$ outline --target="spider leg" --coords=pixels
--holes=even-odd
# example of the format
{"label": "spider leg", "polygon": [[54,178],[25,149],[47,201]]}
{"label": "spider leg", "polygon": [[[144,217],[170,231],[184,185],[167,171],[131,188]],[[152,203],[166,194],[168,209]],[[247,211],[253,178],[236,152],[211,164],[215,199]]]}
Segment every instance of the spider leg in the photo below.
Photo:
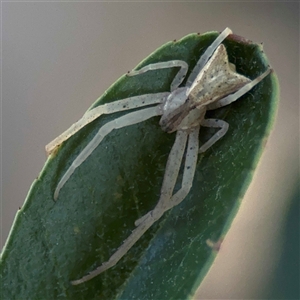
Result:
{"label": "spider leg", "polygon": [[129,113],[114,120],[107,123],[100,128],[98,132],[82,151],[76,158],[63,176],[60,180],[55,190],[54,199],[56,200],[59,194],[60,190],[64,185],[76,169],[78,167],[84,162],[100,143],[104,138],[108,134],[113,130],[131,125],[142,122],[152,117],[156,116],[161,115],[161,110],[160,105],[158,106],[152,107],[137,111]]}
{"label": "spider leg", "polygon": [[153,218],[153,210],[158,216],[162,210],[162,215],[165,210],[164,205],[166,203],[171,199],[176,182],[181,164],[182,159],[186,145],[187,138],[188,136],[186,131],[177,131],[175,141],[169,155],[165,171],[159,200],[155,208],[134,222],[137,227],[147,218],[151,215]]}
{"label": "spider leg", "polygon": [[199,152],[199,153],[203,153],[221,138],[225,135],[229,127],[229,124],[226,122],[222,120],[218,119],[205,119],[201,122],[201,126],[208,127],[221,128],[218,132],[213,135],[209,140],[200,147]]}
{"label": "spider leg", "polygon": [[200,126],[196,126],[190,133],[188,142],[184,168],[182,184],[180,189],[174,194],[170,200],[168,208],[169,209],[181,203],[189,192],[192,186],[193,181],[196,168],[197,162],[199,143],[199,134]]}
{"label": "spider leg", "polygon": [[75,280],[71,282],[73,285],[77,285],[87,281],[91,279],[110,268],[117,264],[118,262],[130,249],[140,238],[152,225],[156,220],[155,220],[149,215],[138,227],[133,230],[131,234],[110,258],[107,262],[102,263],[102,265],[98,267],[94,270],[92,271],[88,274],[77,280]]}
{"label": "spider leg", "polygon": [[46,146],[46,151],[49,156],[62,142],[68,139],[85,126],[103,114],[109,114],[113,113],[137,108],[149,105],[154,104],[162,103],[165,97],[166,97],[171,93],[167,92],[163,92],[165,93],[148,94],[131,97],[125,99],[119,100],[96,107],[88,111],[84,114],[82,118],[75,123],[68,129],[52,141]]}
{"label": "spider leg", "polygon": [[211,56],[217,48],[223,41],[228,35],[232,34],[232,31],[228,28],[226,28],[214,41],[206,50],[202,56],[201,56],[196,65],[189,76],[187,80],[186,87],[190,87],[194,81],[201,70],[205,65]]}
{"label": "spider leg", "polygon": [[[117,263],[130,249],[151,226],[162,216],[166,209],[159,208],[155,210],[155,214],[151,214],[149,213],[142,217],[142,220],[130,235],[110,258],[107,262],[105,262],[95,270],[86,275],[80,279],[70,282],[74,285],[80,284],[91,279],[96,276],[117,264]],[[179,171],[187,140],[187,133],[184,131],[178,131],[176,137],[175,142],[172,148],[168,158],[167,166],[166,171],[164,176],[163,185],[161,191],[161,196],[159,202],[161,204],[169,204]]]}
{"label": "spider leg", "polygon": [[179,71],[178,72],[174,78],[170,86],[170,91],[172,92],[177,89],[184,79],[188,70],[188,65],[185,61],[179,60],[170,60],[172,61],[153,63],[155,64],[150,64],[138,70],[134,70],[127,73],[127,76],[132,76],[140,74],[142,74],[151,70],[158,70],[167,68],[180,67]]}
{"label": "spider leg", "polygon": [[[161,197],[154,210],[149,212],[138,220],[136,220],[135,225],[138,226],[150,215],[159,215],[172,208],[182,202],[189,192],[192,185],[193,180],[197,162],[199,142],[199,132],[200,126],[196,126],[190,133],[188,137],[188,142],[186,154],[185,163],[182,182],[181,187],[172,197]],[[169,171],[167,166],[165,175]],[[175,185],[175,182],[172,189],[172,193]],[[169,168],[172,168],[172,165],[169,165]],[[175,180],[176,183],[177,176]]]}
{"label": "spider leg", "polygon": [[268,75],[272,72],[272,69],[269,67],[266,71],[256,78],[245,85],[240,89],[236,92],[225,97],[221,99],[216,102],[207,105],[207,110],[210,110],[217,109],[217,108],[225,106],[235,101],[245,94],[249,91],[256,85],[261,81]]}

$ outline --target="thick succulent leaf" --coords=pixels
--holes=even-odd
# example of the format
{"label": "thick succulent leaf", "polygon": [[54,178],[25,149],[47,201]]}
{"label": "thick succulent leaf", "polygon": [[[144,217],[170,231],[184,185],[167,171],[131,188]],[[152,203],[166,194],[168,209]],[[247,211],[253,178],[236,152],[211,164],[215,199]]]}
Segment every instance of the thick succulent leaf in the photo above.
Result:
{"label": "thick succulent leaf", "polygon": [[[182,203],[168,212],[146,233],[117,265],[90,281],[77,286],[71,286],[70,281],[81,277],[109,258],[134,228],[134,221],[154,207],[158,200],[167,158],[175,136],[162,131],[158,124],[159,118],[154,118],[142,123],[113,131],[75,172],[60,192],[57,202],[53,200],[54,189],[67,168],[104,123],[123,114],[119,113],[101,117],[94,121],[68,140],[47,161],[39,176],[34,182],[23,206],[18,212],[1,258],[2,299],[184,299],[192,296],[209,268],[216,254],[206,243],[207,239],[219,241],[228,230],[251,179],[270,130],[277,107],[278,85],[274,72],[240,100],[226,107],[210,112],[209,116],[225,119],[230,125],[228,134],[205,153],[199,156],[196,173],[190,193]],[[92,107],[108,102],[140,94],[168,91],[176,69],[166,69],[132,77],[122,76]],[[216,31],[201,35],[191,34],[176,42],[169,42],[153,53],[141,63],[139,67],[155,62],[180,59],[189,63],[190,71],[200,56],[216,37]],[[232,34],[225,42],[230,61],[235,64],[239,73],[254,78],[265,70],[269,64],[260,46]],[[201,144],[213,134],[215,130],[201,129],[199,138]]]}

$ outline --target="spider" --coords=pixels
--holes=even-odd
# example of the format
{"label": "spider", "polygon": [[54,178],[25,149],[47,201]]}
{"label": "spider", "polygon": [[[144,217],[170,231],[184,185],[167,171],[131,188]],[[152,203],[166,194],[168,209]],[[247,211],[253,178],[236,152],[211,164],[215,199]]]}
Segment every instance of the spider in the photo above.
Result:
{"label": "spider", "polygon": [[[227,122],[219,119],[205,119],[206,111],[225,106],[235,101],[250,90],[273,71],[270,67],[258,77],[252,80],[236,72],[235,65],[229,62],[225,46],[222,43],[225,38],[233,32],[227,27],[205,51],[188,77],[185,86],[180,87],[188,72],[188,65],[185,61],[175,60],[150,64],[140,69],[129,72],[126,76],[133,76],[153,70],[178,67],[179,69],[170,86],[170,92],[148,94],[127,98],[99,106],[87,112],[79,121],[75,123],[66,131],[46,146],[47,153],[51,154],[60,144],[86,125],[103,114],[108,114],[137,108],[143,108],[127,114],[107,123],[101,127],[96,135],[77,157],[60,180],[54,192],[54,200],[58,198],[60,191],[73,173],[89,156],[107,135],[113,130],[141,122],[156,116],[161,116],[159,124],[164,132],[171,133],[176,131],[176,137],[168,158],[159,199],[154,209],[135,221],[135,228],[130,235],[109,259],[93,271],[79,279],[71,282],[75,286],[91,279],[115,265],[153,224],[162,217],[164,213],[183,201],[191,189],[195,171],[198,154],[204,152],[225,135],[229,126]],[[200,126],[219,128],[219,131],[199,148],[198,141]],[[174,195],[173,192],[182,162],[185,153],[185,158],[181,188]],[[141,107],[152,105],[146,108]]]}

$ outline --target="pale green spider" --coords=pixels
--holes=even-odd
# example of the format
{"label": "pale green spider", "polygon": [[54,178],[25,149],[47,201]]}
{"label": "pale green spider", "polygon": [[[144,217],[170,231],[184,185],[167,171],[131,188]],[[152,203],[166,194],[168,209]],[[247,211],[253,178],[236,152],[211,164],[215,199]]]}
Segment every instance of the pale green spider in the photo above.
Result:
{"label": "pale green spider", "polygon": [[[272,71],[270,67],[253,81],[235,71],[235,66],[228,61],[226,49],[222,43],[225,38],[233,32],[227,27],[206,50],[199,60],[189,76],[184,87],[179,87],[186,76],[189,67],[186,62],[178,60],[157,63],[148,65],[137,71],[131,71],[127,76],[133,76],[153,70],[176,67],[180,68],[170,86],[170,92],[148,94],[125,99],[99,106],[87,112],[78,122],[74,124],[66,131],[46,146],[46,151],[50,154],[64,141],[87,124],[102,115],[152,105],[151,107],[132,112],[111,121],[102,126],[92,140],[76,158],[59,182],[55,190],[54,199],[58,198],[61,189],[76,169],[86,160],[107,134],[113,130],[141,122],[155,116],[162,116],[159,123],[163,131],[170,133],[176,131],[176,138],[168,158],[159,200],[155,208],[135,222],[136,227],[131,234],[108,260],[96,269],[80,279],[72,281],[73,286],[87,281],[115,265],[151,226],[168,210],[182,202],[189,192],[193,181],[198,153],[204,152],[223,136],[227,132],[229,124],[224,121],[216,119],[204,119],[206,111],[218,108],[229,104],[235,101],[250,90]],[[218,132],[199,148],[198,143],[198,138],[200,126],[220,128]],[[184,154],[186,148],[186,152],[182,183],[181,187],[174,195],[173,192]]]}

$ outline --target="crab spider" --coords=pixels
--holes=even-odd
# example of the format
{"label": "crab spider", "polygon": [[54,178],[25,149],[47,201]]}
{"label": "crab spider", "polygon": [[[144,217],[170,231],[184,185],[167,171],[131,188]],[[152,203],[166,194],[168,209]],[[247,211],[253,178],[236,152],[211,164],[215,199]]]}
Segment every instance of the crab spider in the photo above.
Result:
{"label": "crab spider", "polygon": [[[205,51],[188,77],[184,87],[179,87],[185,78],[189,67],[186,62],[178,60],[154,63],[137,70],[129,72],[127,76],[133,76],[154,70],[177,67],[179,69],[170,86],[170,92],[156,93],[132,97],[99,106],[87,112],[78,122],[74,124],[66,131],[46,146],[47,153],[51,154],[60,144],[86,125],[103,114],[108,114],[138,108],[142,109],[127,114],[111,121],[102,126],[91,141],[76,158],[60,180],[54,192],[54,200],[58,198],[60,191],[73,173],[89,156],[107,135],[113,130],[141,122],[155,116],[161,116],[159,123],[162,129],[169,133],[176,131],[176,137],[168,158],[158,203],[154,208],[135,222],[136,227],[130,235],[110,258],[109,260],[90,273],[79,279],[71,282],[74,286],[89,280],[115,265],[151,226],[168,210],[182,202],[189,192],[193,181],[198,153],[204,152],[225,135],[229,126],[227,122],[217,119],[204,119],[207,110],[212,110],[229,104],[235,101],[250,90],[273,71],[270,67],[258,77],[252,80],[236,72],[234,65],[229,62],[225,46],[222,43],[225,38],[233,32],[227,27]],[[218,132],[199,148],[198,141],[200,126],[220,128]],[[174,195],[173,192],[185,152],[186,150],[181,188]]]}

